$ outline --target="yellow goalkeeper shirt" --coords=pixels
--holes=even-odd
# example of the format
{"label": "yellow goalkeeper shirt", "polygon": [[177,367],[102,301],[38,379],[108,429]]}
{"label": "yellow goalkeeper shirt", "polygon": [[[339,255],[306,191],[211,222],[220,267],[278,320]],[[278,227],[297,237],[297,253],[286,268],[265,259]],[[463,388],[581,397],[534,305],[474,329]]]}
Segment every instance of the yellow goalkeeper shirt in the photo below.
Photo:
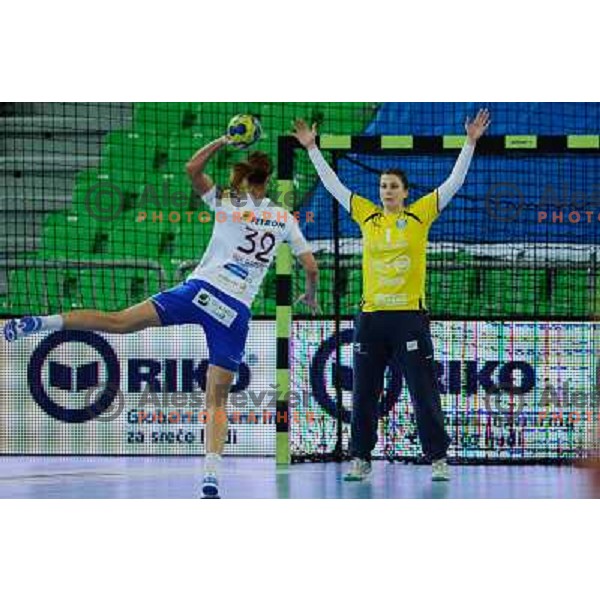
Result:
{"label": "yellow goalkeeper shirt", "polygon": [[351,216],[360,226],[364,242],[363,259],[363,312],[415,310],[427,308],[425,301],[426,251],[430,227],[440,214],[438,208],[438,195],[437,190],[423,197],[396,215],[385,215],[382,207],[358,195],[353,195],[351,199]]}

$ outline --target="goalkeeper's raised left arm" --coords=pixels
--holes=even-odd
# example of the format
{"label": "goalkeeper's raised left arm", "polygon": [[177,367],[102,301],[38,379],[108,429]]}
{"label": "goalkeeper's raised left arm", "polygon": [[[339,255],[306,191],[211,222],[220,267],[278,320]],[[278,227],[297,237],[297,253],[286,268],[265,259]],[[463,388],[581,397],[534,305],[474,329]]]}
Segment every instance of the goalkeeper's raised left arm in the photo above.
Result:
{"label": "goalkeeper's raised left arm", "polygon": [[473,120],[467,118],[465,125],[467,135],[467,139],[450,176],[438,189],[438,205],[439,213],[443,211],[464,184],[467,175],[472,161],[478,140],[483,136],[488,129],[491,123],[490,114],[488,110],[479,110],[477,117]]}

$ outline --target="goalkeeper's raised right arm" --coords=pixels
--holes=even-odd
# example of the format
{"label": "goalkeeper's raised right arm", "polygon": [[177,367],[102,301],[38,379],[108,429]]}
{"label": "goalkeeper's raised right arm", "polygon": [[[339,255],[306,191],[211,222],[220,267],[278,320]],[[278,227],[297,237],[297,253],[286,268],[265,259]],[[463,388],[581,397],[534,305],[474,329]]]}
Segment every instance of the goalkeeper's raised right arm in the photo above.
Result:
{"label": "goalkeeper's raised right arm", "polygon": [[320,151],[316,144],[316,135],[317,137],[316,124],[309,128],[303,120],[297,120],[295,123],[295,137],[308,151],[309,156],[324,186],[331,195],[349,212],[351,211],[351,199],[353,194],[339,179],[337,175],[327,162]]}

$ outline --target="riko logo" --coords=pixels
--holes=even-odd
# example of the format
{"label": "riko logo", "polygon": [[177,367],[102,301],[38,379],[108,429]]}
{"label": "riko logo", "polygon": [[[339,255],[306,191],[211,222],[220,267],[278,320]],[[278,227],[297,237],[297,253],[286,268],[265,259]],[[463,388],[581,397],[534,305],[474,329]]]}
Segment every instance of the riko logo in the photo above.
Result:
{"label": "riko logo", "polygon": [[[439,390],[442,395],[448,394],[472,396],[480,391],[491,395],[503,393],[521,396],[531,391],[535,386],[536,377],[534,367],[525,361],[510,361],[503,363],[499,361],[452,360],[444,363],[436,361],[435,365]],[[353,391],[353,371],[351,366],[338,364],[335,359],[336,351],[336,338],[334,334],[322,343],[313,358],[310,375],[312,392],[319,405],[333,418],[338,418],[338,403],[335,393],[336,373],[341,394]],[[388,367],[384,392],[379,405],[380,418],[389,414],[400,399],[405,383],[400,364],[396,361]],[[353,344],[354,329],[347,329],[340,332],[340,354],[343,354],[344,347],[350,345],[355,352],[362,353],[363,349],[360,344]],[[348,424],[351,420],[351,410],[343,405],[341,419]]]}
{"label": "riko logo", "polygon": [[[32,354],[28,367],[28,381],[30,392],[36,403],[51,417],[67,423],[83,423],[93,420],[109,422],[115,419],[115,412],[122,410],[125,400],[121,386],[121,367],[115,351],[105,339],[94,333],[72,331],[55,333],[44,340]],[[206,391],[209,360],[177,359],[156,359],[137,357],[128,359],[124,370],[126,391],[131,394],[160,393],[194,393],[198,390]],[[53,351],[61,349],[59,356],[66,356],[65,348],[67,344],[84,344],[96,352],[99,359],[72,366],[50,356]],[[250,367],[243,361],[231,391],[233,394],[243,392],[249,388],[251,381]],[[77,394],[79,402],[85,396],[86,405],[81,408],[68,408],[64,406],[66,397],[75,401]],[[258,359],[256,355],[250,355],[249,359],[256,366]],[[103,369],[107,376],[101,378]]]}
{"label": "riko logo", "polygon": [[[83,423],[97,418],[111,407],[119,391],[120,379],[120,368],[118,359],[112,347],[102,337],[90,332],[62,331],[51,335],[44,340],[33,353],[28,366],[28,380],[30,391],[35,401],[47,414],[56,419],[68,423]],[[76,409],[66,408],[52,398],[52,392],[59,390],[64,398],[64,392],[73,393],[84,393],[99,387],[101,361],[100,360],[73,367],[54,360],[48,360],[51,352],[64,345],[72,343],[85,344],[97,352],[106,369],[107,382],[102,391],[94,393],[95,400],[91,405]],[[43,374],[47,364],[48,385],[44,385]]]}

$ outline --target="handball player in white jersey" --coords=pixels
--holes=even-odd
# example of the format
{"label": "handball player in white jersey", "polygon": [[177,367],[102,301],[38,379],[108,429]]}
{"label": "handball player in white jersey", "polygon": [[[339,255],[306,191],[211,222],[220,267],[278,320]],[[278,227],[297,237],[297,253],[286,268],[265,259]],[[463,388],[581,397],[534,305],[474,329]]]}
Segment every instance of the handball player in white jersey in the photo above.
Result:
{"label": "handball player in white jersey", "polygon": [[63,330],[95,331],[113,334],[130,334],[150,328],[197,324],[203,326],[209,351],[209,364],[206,395],[207,413],[205,473],[202,484],[203,498],[219,498],[218,473],[228,429],[226,407],[229,393],[243,357],[251,318],[250,308],[275,257],[280,243],[287,242],[306,271],[306,293],[299,299],[315,311],[318,268],[312,252],[293,216],[287,211],[271,202],[265,195],[272,169],[268,156],[256,151],[246,161],[234,164],[228,193],[222,193],[204,172],[205,166],[212,156],[231,142],[226,135],[204,147],[188,163],[187,170],[195,190],[214,213],[213,235],[203,259],[185,283],[159,294],[140,304],[120,312],[108,313],[91,310],[76,311],[48,317],[28,317],[8,322],[4,328],[5,339],[10,342],[36,333]]}

